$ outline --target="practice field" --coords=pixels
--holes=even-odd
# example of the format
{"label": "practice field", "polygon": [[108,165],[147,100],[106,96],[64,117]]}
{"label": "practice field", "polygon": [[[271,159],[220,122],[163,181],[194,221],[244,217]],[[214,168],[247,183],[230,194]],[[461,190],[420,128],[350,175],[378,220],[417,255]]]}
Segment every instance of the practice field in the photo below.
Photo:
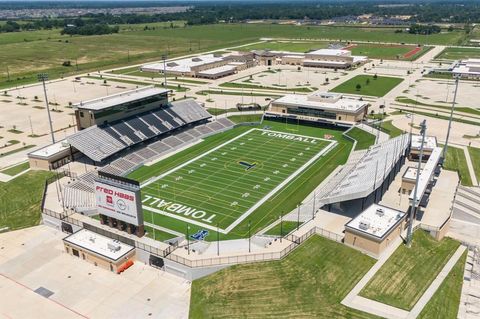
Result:
{"label": "practice field", "polygon": [[373,59],[379,59],[402,60],[414,60],[416,59],[428,51],[432,47],[419,47],[412,45],[393,45],[371,44],[365,44],[361,43],[359,44],[355,44],[350,47],[349,48],[353,55],[363,55]]}
{"label": "practice field", "polygon": [[454,60],[458,60],[470,58],[480,58],[480,48],[463,48],[454,47],[450,48],[446,48],[435,58],[439,59]]}
{"label": "practice field", "polygon": [[154,213],[163,215],[205,228],[227,234],[263,203],[284,187],[310,165],[337,145],[335,141],[289,133],[253,128],[206,152],[142,184],[142,195],[143,209]]}
{"label": "practice field", "polygon": [[371,96],[382,97],[403,81],[402,78],[379,76],[375,79],[375,77],[370,75],[357,75],[349,80],[335,87],[330,91],[341,93],[364,95]]}

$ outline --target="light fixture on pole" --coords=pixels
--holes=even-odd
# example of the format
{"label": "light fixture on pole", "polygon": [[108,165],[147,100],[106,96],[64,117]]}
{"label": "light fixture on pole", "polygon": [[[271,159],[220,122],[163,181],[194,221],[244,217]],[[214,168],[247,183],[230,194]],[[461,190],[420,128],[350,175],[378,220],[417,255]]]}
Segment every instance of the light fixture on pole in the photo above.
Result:
{"label": "light fixture on pole", "polygon": [[456,103],[456,99],[457,95],[459,80],[459,76],[456,76],[455,79],[455,88],[454,95],[451,108],[448,126],[447,134],[445,143],[442,156],[442,162],[445,160],[447,151],[449,138],[450,134],[451,126],[453,117],[454,107]]}
{"label": "light fixture on pole", "polygon": [[44,73],[41,73],[37,75],[38,81],[42,82],[44,91],[44,94],[47,112],[48,116],[48,120],[51,134],[52,143],[55,143],[55,139],[54,134],[51,117],[49,108],[49,104],[47,94],[45,81],[48,81],[48,74]]}
{"label": "light fixture on pole", "polygon": [[164,81],[164,88],[167,88],[167,83],[166,66],[166,62],[167,56],[165,53],[163,56],[162,54],[163,65]]}
{"label": "light fixture on pole", "polygon": [[421,162],[422,164],[424,146],[426,131],[426,120],[423,120],[420,124],[420,133],[422,137],[421,141],[420,152],[417,168],[416,176],[416,180],[414,189],[414,193],[411,207],[409,217],[409,221],[407,235],[407,247],[411,247],[412,236],[413,224],[417,209],[419,200],[417,199],[418,191],[419,179],[421,171]]}

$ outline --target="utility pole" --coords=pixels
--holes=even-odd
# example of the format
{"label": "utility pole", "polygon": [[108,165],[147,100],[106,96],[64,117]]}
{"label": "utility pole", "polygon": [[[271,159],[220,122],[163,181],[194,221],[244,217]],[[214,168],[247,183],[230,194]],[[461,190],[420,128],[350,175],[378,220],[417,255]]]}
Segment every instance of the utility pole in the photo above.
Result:
{"label": "utility pole", "polygon": [[9,69],[8,65],[6,66],[7,74],[7,81],[10,82],[10,78]]}
{"label": "utility pole", "polygon": [[457,95],[459,80],[459,76],[456,76],[455,79],[455,88],[454,95],[451,108],[450,114],[448,127],[445,145],[444,146],[442,157],[443,161],[445,160],[447,151],[449,138],[450,134],[451,126],[453,117],[454,107],[456,103],[456,99]]}
{"label": "utility pole", "polygon": [[37,75],[38,81],[42,82],[44,91],[44,94],[47,112],[50,129],[52,142],[53,144],[55,143],[55,139],[54,134],[52,122],[50,112],[47,94],[45,81],[49,80],[48,79],[48,74],[44,73],[41,73]]}
{"label": "utility pole", "polygon": [[417,202],[418,189],[419,179],[421,171],[421,164],[422,164],[424,144],[426,132],[426,120],[423,120],[420,124],[420,133],[422,137],[420,149],[420,154],[418,164],[417,166],[416,179],[414,191],[413,201],[411,206],[409,220],[407,236],[407,247],[411,247],[412,235],[413,223],[418,205]]}
{"label": "utility pole", "polygon": [[187,243],[188,255],[190,255],[190,246],[189,235],[189,231],[190,227],[187,223]]}

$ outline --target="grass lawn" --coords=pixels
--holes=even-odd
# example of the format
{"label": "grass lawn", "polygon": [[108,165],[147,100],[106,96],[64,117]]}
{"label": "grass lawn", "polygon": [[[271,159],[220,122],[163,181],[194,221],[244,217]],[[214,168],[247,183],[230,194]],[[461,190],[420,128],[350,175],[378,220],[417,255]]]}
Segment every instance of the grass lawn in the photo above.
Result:
{"label": "grass lawn", "polygon": [[444,281],[417,318],[422,319],[434,319],[438,318],[449,319],[455,319],[457,318],[461,295],[465,262],[466,262],[467,252],[465,252],[445,279]]}
{"label": "grass lawn", "polygon": [[20,164],[1,171],[0,172],[11,176],[14,176],[28,169],[29,167],[29,162],[25,162]]}
{"label": "grass lawn", "polygon": [[[240,89],[253,89],[281,91],[310,93],[315,90],[315,88],[305,87],[286,88],[286,87],[265,86],[261,85],[250,84],[231,82],[224,82],[219,85],[219,87],[233,88]],[[248,92],[244,95],[248,96]]]}
{"label": "grass lawn", "polygon": [[461,184],[464,186],[473,186],[472,182],[465,157],[465,153],[463,149],[455,147],[449,145],[447,151],[446,158],[443,167],[448,170],[455,171],[459,174]]}
{"label": "grass lawn", "polygon": [[[281,226],[280,223],[276,225],[267,231],[265,234],[270,235],[280,236],[282,237],[288,234],[297,228],[298,224],[297,222],[287,221],[282,221]],[[301,227],[301,222],[300,225]]]}
{"label": "grass lawn", "polygon": [[436,56],[437,59],[458,60],[466,59],[471,58],[480,58],[480,48],[461,48],[455,47],[453,48],[445,48],[440,54]]}
{"label": "grass lawn", "polygon": [[[402,78],[379,76],[375,80],[374,76],[368,75],[357,75],[351,79],[339,85],[330,91],[341,93],[364,95],[380,97],[384,96],[386,94],[396,86],[404,80]],[[357,84],[361,86],[360,90],[356,88]]]}
{"label": "grass lawn", "polygon": [[44,185],[46,179],[54,174],[50,172],[40,171],[30,171],[7,183],[0,183],[0,228],[7,227],[11,230],[37,225],[40,221],[40,208]]}
{"label": "grass lawn", "polygon": [[[339,165],[345,162],[353,143],[342,135],[343,130],[335,130],[271,121],[264,121],[260,126],[241,126],[225,132],[208,137],[204,141],[159,162],[151,166],[143,166],[131,173],[128,177],[141,181],[145,181],[153,176],[157,176],[225,142],[254,127],[262,128],[268,126],[273,130],[293,133],[308,136],[323,138],[325,134],[332,135],[338,143],[336,147],[312,164],[293,180],[280,190],[276,194],[261,205],[246,219],[234,228],[226,235],[220,234],[221,239],[241,238],[248,235],[248,222],[251,221],[251,232],[253,233],[262,229],[277,219],[279,215],[283,215],[289,212],[327,177],[329,173]],[[186,222],[153,212],[154,223],[185,234],[187,226]],[[216,240],[216,232],[212,230],[205,240]],[[190,223],[191,234],[203,228]],[[145,220],[151,221],[152,217],[149,211],[144,210]]]}
{"label": "grass lawn", "polygon": [[414,233],[412,247],[408,248],[404,245],[400,246],[374,276],[360,293],[361,296],[394,306],[402,309],[409,310],[413,307],[458,247],[460,243],[447,237],[440,241],[437,241],[426,232],[419,230]]}
{"label": "grass lawn", "polygon": [[355,149],[356,150],[361,150],[366,149],[375,143],[376,137],[372,134],[364,131],[358,128],[355,127],[346,134],[356,140],[357,142]]}
{"label": "grass lawn", "polygon": [[[401,111],[405,113],[412,113],[429,117],[432,117],[448,121],[450,118],[450,116],[437,113],[433,113],[436,111],[429,112],[414,110],[411,108],[407,109],[394,107],[395,110]],[[461,118],[453,116],[452,121],[478,126],[480,126],[480,121],[476,120],[471,120],[463,119],[466,117],[464,116]],[[459,115],[457,116],[461,116],[463,115]]]}
{"label": "grass lawn", "polygon": [[219,95],[226,95],[245,96],[245,97],[252,96],[259,96],[275,98],[280,97],[280,95],[276,95],[267,93],[260,93],[248,92],[234,91],[214,90],[201,90],[203,91],[199,91],[195,94],[202,95],[206,95],[210,94]]}
{"label": "grass lawn", "polygon": [[391,138],[399,136],[404,133],[401,129],[398,128],[393,125],[392,120],[388,120],[390,121],[385,121],[381,123],[380,129],[384,132],[388,134]]}
{"label": "grass lawn", "polygon": [[193,281],[192,286],[190,309],[190,318],[333,318],[337,319],[348,318],[376,318],[373,316],[344,306],[339,303],[374,263],[374,259],[341,244],[317,236],[313,236],[283,260],[279,261],[241,265],[233,266],[203,278]]}
{"label": "grass lawn", "polygon": [[[28,83],[36,82],[36,74],[40,72],[48,72],[51,79],[69,75],[108,69],[125,65],[158,60],[162,53],[167,53],[169,57],[173,57],[256,42],[262,37],[276,37],[300,39],[329,39],[334,41],[343,40],[384,41],[401,43],[460,44],[467,40],[464,31],[444,32],[427,36],[418,36],[405,33],[395,33],[395,28],[367,27],[347,27],[278,25],[270,24],[224,24],[189,26],[171,29],[162,27],[157,23],[151,24],[121,25],[119,34],[84,36],[75,36],[61,35],[59,29],[5,33],[0,34],[0,89]],[[7,82],[6,65],[8,65],[12,81]],[[61,64],[67,60],[72,62],[73,67],[65,67]],[[146,26],[156,26],[148,30],[142,29]],[[75,65],[78,61],[78,71]]]}
{"label": "grass lawn", "polygon": [[[417,106],[417,105],[430,107],[435,108],[437,108],[448,112],[449,113],[451,109],[451,107],[442,105],[434,104],[430,104],[416,101],[412,99],[405,97],[401,96],[394,99],[398,102],[406,104],[413,105]],[[473,108],[469,107],[465,107],[455,106],[454,111],[454,115],[456,111],[460,112],[467,113],[474,115],[480,115],[480,110]]]}
{"label": "grass lawn", "polygon": [[478,182],[479,180],[480,182],[480,149],[478,148],[472,147],[468,147],[468,149],[472,163],[475,173]]}

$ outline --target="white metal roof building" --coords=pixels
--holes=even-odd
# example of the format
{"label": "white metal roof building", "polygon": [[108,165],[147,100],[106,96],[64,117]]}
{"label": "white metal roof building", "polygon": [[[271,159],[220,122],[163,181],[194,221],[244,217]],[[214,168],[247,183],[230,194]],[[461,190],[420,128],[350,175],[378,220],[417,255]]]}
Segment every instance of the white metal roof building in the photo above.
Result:
{"label": "white metal roof building", "polygon": [[380,239],[386,236],[393,227],[403,220],[405,213],[388,207],[375,204],[372,204],[359,215],[346,224],[346,227]]}

